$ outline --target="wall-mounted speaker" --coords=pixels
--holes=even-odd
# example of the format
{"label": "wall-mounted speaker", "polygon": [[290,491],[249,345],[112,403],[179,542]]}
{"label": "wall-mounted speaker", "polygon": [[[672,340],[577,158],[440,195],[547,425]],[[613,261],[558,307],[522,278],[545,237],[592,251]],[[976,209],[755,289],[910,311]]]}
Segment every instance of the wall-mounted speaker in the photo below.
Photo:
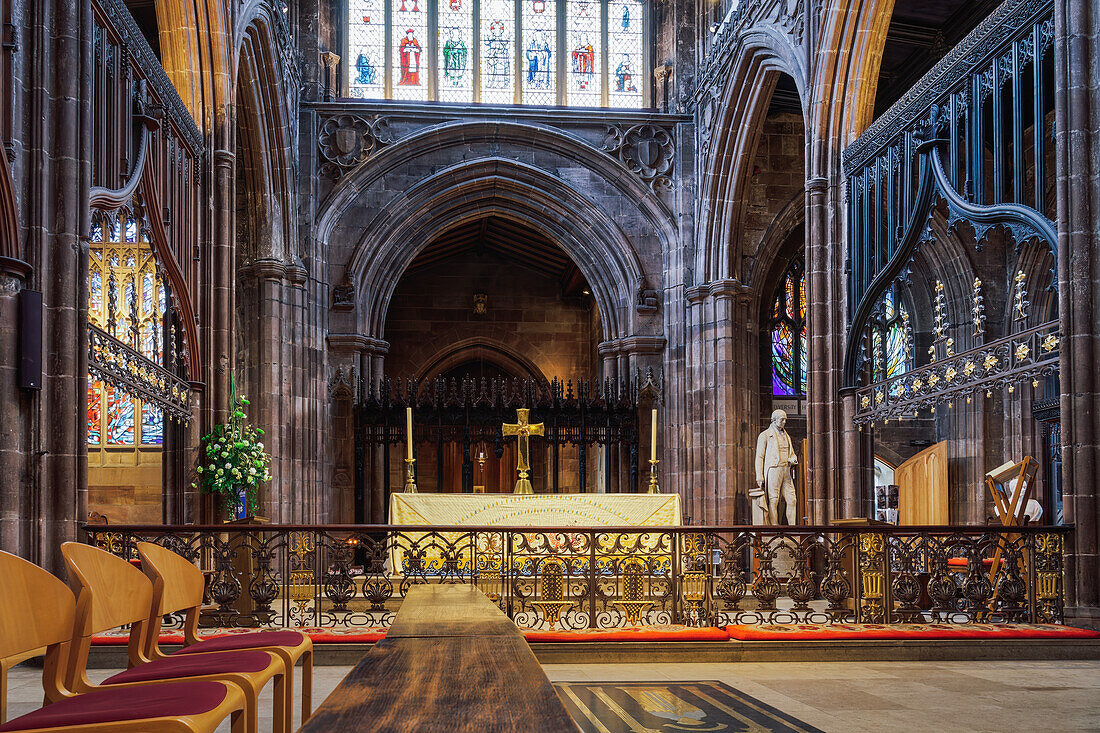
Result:
{"label": "wall-mounted speaker", "polygon": [[43,339],[43,297],[41,292],[25,289],[20,292],[19,309],[19,338],[20,352],[19,385],[22,389],[40,390],[42,385]]}

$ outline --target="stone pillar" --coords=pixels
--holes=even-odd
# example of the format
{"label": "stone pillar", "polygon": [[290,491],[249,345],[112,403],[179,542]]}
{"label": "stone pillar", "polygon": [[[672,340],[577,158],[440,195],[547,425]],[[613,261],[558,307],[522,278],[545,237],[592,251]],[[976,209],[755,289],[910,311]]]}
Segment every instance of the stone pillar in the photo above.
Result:
{"label": "stone pillar", "polygon": [[29,265],[13,258],[0,257],[0,550],[22,555],[26,554],[28,537],[26,496],[29,497],[27,467],[29,463],[25,417],[30,399],[19,388],[19,295],[31,273]]}
{"label": "stone pillar", "polygon": [[746,343],[748,339],[743,327],[748,320],[745,295],[748,291],[736,278],[712,282],[709,287],[714,310],[714,378],[707,386],[712,392],[714,403],[714,480],[715,488],[713,509],[708,515],[708,524],[729,524],[735,521],[738,495],[748,495],[744,477],[744,450],[749,406],[747,396],[751,391],[751,379],[746,385]]}
{"label": "stone pillar", "polygon": [[705,344],[709,328],[704,304],[710,293],[706,285],[697,285],[686,290],[688,331],[686,349],[686,383],[684,387],[687,418],[684,423],[684,450],[687,456],[685,463],[687,490],[683,498],[683,514],[695,524],[703,524],[704,510],[704,498],[707,494],[708,471],[705,450],[707,440],[705,418],[706,385],[704,372]]}
{"label": "stone pillar", "polygon": [[[808,313],[808,411],[809,485],[806,489],[811,524],[821,524],[841,516],[857,516],[845,514],[847,510],[858,506],[858,486],[847,487],[852,496],[844,493],[839,481],[840,466],[846,462],[841,456],[841,440],[844,427],[838,394],[843,381],[843,353],[846,300],[843,279],[843,264],[844,240],[834,225],[832,210],[842,210],[839,182],[818,177],[807,180],[807,265],[806,278]],[[843,448],[848,461],[858,460],[857,446],[853,444]]]}
{"label": "stone pillar", "polygon": [[[283,427],[286,421],[283,409],[289,396],[286,391],[283,376],[283,351],[286,340],[284,336],[283,280],[286,274],[286,265],[278,259],[259,259],[250,266],[249,272],[255,279],[256,319],[249,327],[248,339],[255,382],[249,390],[250,407],[249,418],[265,431],[264,438],[265,449],[271,456],[271,483],[261,486],[257,512],[277,523],[288,522],[287,510],[294,505],[293,488],[298,483],[291,474],[289,457],[283,443]],[[298,439],[306,437],[299,432]]]}
{"label": "stone pillar", "polygon": [[1100,358],[1100,170],[1100,17],[1093,0],[1071,0],[1055,4],[1055,44],[1056,146],[1059,309],[1063,331],[1061,374],[1061,424],[1063,448],[1065,522],[1075,524],[1072,547],[1067,547],[1066,584],[1067,619],[1100,627],[1100,525],[1097,475],[1100,468],[1100,374],[1096,369]]}

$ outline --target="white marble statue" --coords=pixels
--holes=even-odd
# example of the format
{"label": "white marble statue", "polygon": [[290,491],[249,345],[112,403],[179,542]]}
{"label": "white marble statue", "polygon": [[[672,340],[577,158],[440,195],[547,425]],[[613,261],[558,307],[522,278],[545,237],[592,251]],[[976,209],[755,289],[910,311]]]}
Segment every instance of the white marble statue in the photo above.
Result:
{"label": "white marble statue", "polygon": [[753,523],[757,525],[778,525],[778,512],[780,495],[785,500],[785,524],[794,525],[797,505],[791,468],[797,464],[797,458],[791,438],[784,428],[787,416],[783,410],[776,410],[771,414],[771,425],[758,436],[755,464],[757,487],[749,493]]}

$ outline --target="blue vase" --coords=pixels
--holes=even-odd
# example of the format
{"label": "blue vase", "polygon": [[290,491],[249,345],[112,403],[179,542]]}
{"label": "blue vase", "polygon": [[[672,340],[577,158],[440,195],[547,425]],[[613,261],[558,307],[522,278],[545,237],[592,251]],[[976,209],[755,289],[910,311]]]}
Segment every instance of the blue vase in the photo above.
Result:
{"label": "blue vase", "polygon": [[237,486],[237,497],[235,515],[235,519],[245,519],[248,515],[248,507],[247,494],[244,486]]}

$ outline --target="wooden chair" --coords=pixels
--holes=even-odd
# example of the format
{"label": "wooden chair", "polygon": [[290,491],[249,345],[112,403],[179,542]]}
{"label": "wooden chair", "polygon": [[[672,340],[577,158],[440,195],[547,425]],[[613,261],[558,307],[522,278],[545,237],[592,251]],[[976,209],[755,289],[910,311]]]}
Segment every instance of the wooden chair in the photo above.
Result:
{"label": "wooden chair", "polygon": [[[123,685],[134,685],[171,680],[214,680],[234,683],[244,693],[246,733],[258,733],[258,694],[270,680],[274,685],[274,701],[273,726],[275,733],[286,733],[286,707],[290,704],[283,662],[277,655],[261,650],[226,651],[166,658],[133,666],[133,660],[141,658],[141,651],[147,643],[145,635],[152,606],[152,584],[142,572],[125,560],[92,546],[69,541],[60,547],[69,573],[69,583],[77,598],[77,611],[71,646],[67,685],[71,690],[80,693]],[[126,625],[130,626],[128,650],[131,662],[130,669],[105,679],[100,686],[92,686],[85,673],[92,635]]]}
{"label": "wooden chair", "polygon": [[46,571],[14,555],[0,552],[0,576],[5,580],[0,599],[0,659],[11,660],[44,647],[43,686],[48,704],[42,708],[4,724],[3,710],[0,706],[0,731],[67,731],[71,733],[159,733],[171,731],[189,731],[193,733],[213,733],[225,718],[230,717],[233,733],[245,733],[245,696],[236,685],[221,681],[166,682],[154,685],[112,687],[76,696],[65,682],[76,613],[76,600],[66,585]]}
{"label": "wooden chair", "polygon": [[[143,570],[153,583],[153,601],[145,647],[135,663],[167,658],[158,646],[162,616],[184,611],[184,647],[172,655],[217,652],[229,650],[256,649],[276,654],[283,661],[288,696],[292,695],[293,670],[296,663],[302,660],[302,725],[308,720],[311,710],[313,647],[311,639],[305,634],[292,630],[239,633],[203,640],[198,635],[198,624],[205,583],[204,575],[195,565],[176,553],[153,543],[141,542],[137,546]],[[287,728],[292,728],[292,710],[287,706]]]}

